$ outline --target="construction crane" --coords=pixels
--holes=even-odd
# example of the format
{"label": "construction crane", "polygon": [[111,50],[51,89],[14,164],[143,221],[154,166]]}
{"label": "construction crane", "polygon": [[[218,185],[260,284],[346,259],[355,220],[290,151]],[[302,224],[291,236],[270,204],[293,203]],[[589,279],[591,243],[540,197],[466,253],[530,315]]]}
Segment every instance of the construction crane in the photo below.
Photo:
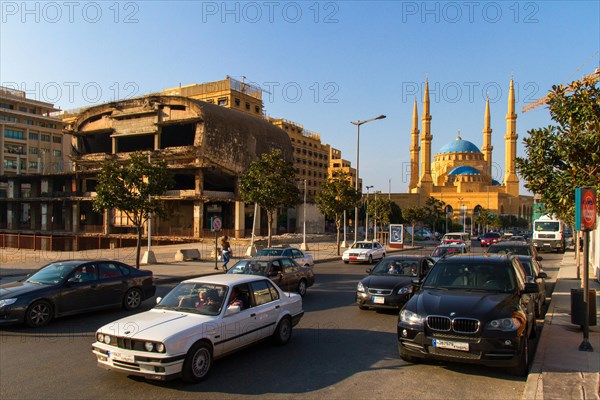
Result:
{"label": "construction crane", "polygon": [[[535,101],[524,106],[521,111],[524,113],[543,105],[547,104],[549,100],[549,94],[546,94],[545,96]],[[594,72],[590,74],[585,76],[577,81],[580,82],[585,81],[589,79],[594,83],[598,82],[600,79],[600,68],[597,68]],[[568,93],[573,91],[572,85],[568,85],[566,89],[567,94]]]}

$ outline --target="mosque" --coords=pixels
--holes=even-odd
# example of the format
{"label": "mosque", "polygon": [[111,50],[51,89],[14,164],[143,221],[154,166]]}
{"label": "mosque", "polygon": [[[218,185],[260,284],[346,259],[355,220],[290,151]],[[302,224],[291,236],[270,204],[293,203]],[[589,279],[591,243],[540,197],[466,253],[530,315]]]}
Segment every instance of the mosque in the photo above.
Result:
{"label": "mosque", "polygon": [[477,215],[482,208],[498,215],[512,215],[530,220],[533,207],[533,196],[519,195],[519,182],[515,164],[517,139],[514,83],[511,78],[509,89],[508,108],[506,116],[505,151],[504,168],[493,162],[492,134],[489,98],[486,102],[483,129],[483,141],[481,149],[473,143],[462,138],[459,133],[455,140],[442,146],[431,160],[432,141],[429,87],[427,80],[425,85],[421,123],[421,133],[418,127],[419,118],[416,99],[414,104],[411,135],[409,193],[391,195],[391,199],[402,207],[424,206],[427,199],[433,197],[445,203],[447,215],[456,223],[467,225],[467,229],[474,230],[474,226],[470,222],[472,217]]}

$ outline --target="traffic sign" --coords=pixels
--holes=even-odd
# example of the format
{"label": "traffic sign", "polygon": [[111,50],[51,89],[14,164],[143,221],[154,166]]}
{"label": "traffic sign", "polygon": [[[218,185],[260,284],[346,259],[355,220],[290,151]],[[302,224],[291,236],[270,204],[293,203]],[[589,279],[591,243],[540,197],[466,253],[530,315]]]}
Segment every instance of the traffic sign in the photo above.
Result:
{"label": "traffic sign", "polygon": [[220,232],[222,228],[222,222],[220,218],[218,217],[211,217],[211,232]]}
{"label": "traffic sign", "polygon": [[595,189],[590,187],[576,188],[575,215],[575,227],[583,231],[591,231],[595,229],[596,225],[597,206]]}

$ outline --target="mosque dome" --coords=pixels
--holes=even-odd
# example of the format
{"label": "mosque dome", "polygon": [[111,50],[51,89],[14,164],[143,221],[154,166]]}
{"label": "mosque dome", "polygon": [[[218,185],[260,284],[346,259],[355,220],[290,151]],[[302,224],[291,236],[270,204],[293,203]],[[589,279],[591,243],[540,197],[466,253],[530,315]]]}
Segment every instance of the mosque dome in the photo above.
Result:
{"label": "mosque dome", "polygon": [[461,175],[480,175],[481,173],[480,171],[473,167],[469,166],[460,166],[451,170],[448,174],[448,176]]}
{"label": "mosque dome", "polygon": [[482,153],[476,145],[469,141],[462,139],[459,134],[455,140],[443,146],[440,150],[438,154],[451,153]]}

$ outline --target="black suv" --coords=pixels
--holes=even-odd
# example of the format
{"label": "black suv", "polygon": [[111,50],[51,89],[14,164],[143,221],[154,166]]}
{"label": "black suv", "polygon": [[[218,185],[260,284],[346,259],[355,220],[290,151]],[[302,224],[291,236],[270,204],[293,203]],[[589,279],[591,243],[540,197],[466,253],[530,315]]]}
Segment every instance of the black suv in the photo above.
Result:
{"label": "black suv", "polygon": [[537,283],[527,282],[523,267],[515,255],[458,255],[438,261],[430,271],[418,290],[400,312],[397,329],[399,354],[404,361],[415,362],[423,358],[456,361],[508,368],[513,375],[527,376],[529,363],[529,338],[535,336],[535,313],[530,295],[538,291]]}

